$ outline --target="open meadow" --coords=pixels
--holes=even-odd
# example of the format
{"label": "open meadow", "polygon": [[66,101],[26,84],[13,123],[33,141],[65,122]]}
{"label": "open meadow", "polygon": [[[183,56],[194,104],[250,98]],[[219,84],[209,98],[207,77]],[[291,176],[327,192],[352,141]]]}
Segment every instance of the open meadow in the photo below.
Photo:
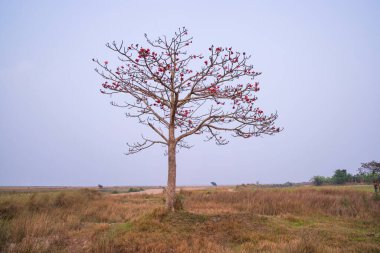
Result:
{"label": "open meadow", "polygon": [[[191,190],[181,190],[178,197],[183,205],[181,210],[174,213],[166,212],[163,194],[129,193],[114,194],[93,189],[60,189],[29,192],[17,190],[11,192],[3,191],[0,195],[0,252],[155,252],[159,253],[176,252],[337,252],[380,252],[380,202],[371,191],[371,186],[328,186],[318,187],[308,186],[281,188],[257,188],[253,186],[238,187],[222,187]],[[181,209],[181,204],[176,207]]]}

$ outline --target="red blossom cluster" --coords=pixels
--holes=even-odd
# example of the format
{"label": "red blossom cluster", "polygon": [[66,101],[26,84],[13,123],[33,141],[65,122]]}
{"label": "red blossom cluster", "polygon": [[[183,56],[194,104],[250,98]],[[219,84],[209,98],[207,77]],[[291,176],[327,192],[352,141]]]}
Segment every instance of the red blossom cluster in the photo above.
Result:
{"label": "red blossom cluster", "polygon": [[218,92],[219,86],[214,85],[216,84],[211,84],[211,85],[208,89],[208,91],[212,94],[216,94]]}
{"label": "red blossom cluster", "polygon": [[169,64],[165,65],[167,66],[161,66],[158,68],[158,72],[155,73],[161,72],[165,72],[171,69],[171,65]]}
{"label": "red blossom cluster", "polygon": [[[112,82],[110,85],[107,81],[102,84],[102,86],[103,88],[115,91],[121,92],[125,92],[127,90],[125,86],[124,88],[121,82]],[[101,90],[102,93],[106,93],[105,91]]]}
{"label": "red blossom cluster", "polygon": [[138,58],[145,58],[149,56],[150,54],[150,49],[146,49],[142,48],[138,51]]}

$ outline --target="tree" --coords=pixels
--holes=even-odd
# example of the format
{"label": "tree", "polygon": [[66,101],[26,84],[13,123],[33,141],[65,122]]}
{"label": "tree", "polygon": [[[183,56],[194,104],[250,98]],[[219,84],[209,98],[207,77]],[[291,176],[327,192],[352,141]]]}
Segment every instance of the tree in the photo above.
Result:
{"label": "tree", "polygon": [[115,42],[105,45],[111,50],[118,55],[119,62],[112,67],[110,62],[92,59],[97,65],[96,72],[105,79],[101,92],[105,94],[114,94],[119,93],[127,95],[123,104],[111,102],[113,106],[128,108],[127,117],[136,118],[138,122],[150,128],[157,138],[142,136],[142,141],[127,145],[129,149],[127,154],[133,154],[157,144],[164,145],[168,158],[168,173],[166,205],[168,209],[174,211],[176,180],[176,154],[177,148],[192,148],[184,139],[192,135],[206,134],[206,140],[213,140],[219,145],[227,144],[226,133],[231,133],[235,137],[249,138],[264,135],[272,135],[283,130],[274,126],[274,122],[278,117],[276,112],[266,116],[261,108],[255,106],[256,94],[260,89],[259,83],[252,80],[261,73],[254,71],[253,66],[247,63],[250,58],[247,54],[234,51],[231,47],[226,48],[211,46],[207,57],[200,54],[189,54],[186,50],[192,43],[192,37],[188,36],[187,28],[181,28],[169,40],[165,35],[153,41],[145,34],[148,47],[143,47],[137,43],[124,46],[123,40],[119,45]]}
{"label": "tree", "polygon": [[358,169],[359,171],[359,173],[369,172],[372,173],[373,177],[376,173],[380,173],[380,162],[374,161],[373,159],[373,161],[366,163],[362,163],[360,168]]}
{"label": "tree", "polygon": [[330,178],[322,176],[314,176],[311,180],[313,184],[317,186],[321,186],[321,185],[330,183],[331,179],[330,181]]}
{"label": "tree", "polygon": [[349,177],[346,170],[342,169],[343,170],[337,169],[339,170],[336,170],[332,178],[333,183],[336,184],[343,184],[348,181],[348,177]]}

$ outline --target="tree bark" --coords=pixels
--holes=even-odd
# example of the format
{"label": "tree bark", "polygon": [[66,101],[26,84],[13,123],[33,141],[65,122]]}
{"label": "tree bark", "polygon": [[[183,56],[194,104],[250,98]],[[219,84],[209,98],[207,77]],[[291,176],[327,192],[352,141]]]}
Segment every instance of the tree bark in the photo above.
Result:
{"label": "tree bark", "polygon": [[169,127],[168,150],[168,173],[167,192],[166,205],[168,210],[174,212],[175,210],[175,201],[176,179],[176,149],[175,126],[175,117],[177,109],[178,98],[178,94],[174,92],[175,87],[174,82],[175,73],[176,67],[176,63],[174,59],[174,68],[171,72],[171,90],[172,88],[171,96],[171,100],[170,120]]}
{"label": "tree bark", "polygon": [[176,180],[176,145],[174,141],[169,139],[168,150],[168,173],[167,190],[166,192],[167,196],[166,201],[166,205],[167,209],[171,211],[175,211],[174,204],[175,204],[175,200]]}
{"label": "tree bark", "polygon": [[175,200],[176,178],[176,145],[175,136],[174,115],[174,110],[172,110],[171,113],[171,121],[169,127],[168,151],[168,175],[167,188],[166,195],[167,193],[166,202],[166,206],[169,211],[175,211],[174,204],[175,204]]}

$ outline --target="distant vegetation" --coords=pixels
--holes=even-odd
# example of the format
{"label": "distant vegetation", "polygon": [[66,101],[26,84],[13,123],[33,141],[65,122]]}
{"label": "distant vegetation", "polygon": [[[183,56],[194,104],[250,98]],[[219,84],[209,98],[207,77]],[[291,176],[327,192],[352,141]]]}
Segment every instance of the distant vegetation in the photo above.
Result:
{"label": "distant vegetation", "polygon": [[341,169],[335,170],[334,174],[330,177],[318,176],[314,176],[311,180],[313,184],[317,186],[324,185],[339,185],[347,183],[365,183],[369,184],[374,181],[379,180],[380,176],[380,163],[375,161],[367,163],[362,163],[362,166],[358,170],[358,174],[352,174],[348,173],[345,169]]}
{"label": "distant vegetation", "polygon": [[130,188],[129,187],[128,192],[139,192],[144,191],[144,189],[140,187],[138,188],[132,188],[134,187]]}
{"label": "distant vegetation", "polygon": [[117,194],[122,193],[128,193],[139,192],[144,191],[144,188],[140,187],[101,187],[103,188],[98,187],[100,192],[107,193]]}

